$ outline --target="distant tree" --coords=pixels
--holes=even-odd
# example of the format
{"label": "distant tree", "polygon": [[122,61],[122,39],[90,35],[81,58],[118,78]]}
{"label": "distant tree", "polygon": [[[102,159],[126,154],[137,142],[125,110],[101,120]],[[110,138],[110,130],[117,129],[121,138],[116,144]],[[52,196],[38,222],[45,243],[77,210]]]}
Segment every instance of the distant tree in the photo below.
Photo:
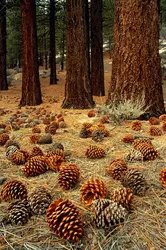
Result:
{"label": "distant tree", "polygon": [[21,9],[22,29],[22,95],[20,103],[21,106],[26,106],[24,105],[32,106],[41,104],[42,100],[41,95],[40,83],[39,79],[38,62],[37,41],[36,24],[36,7],[35,0],[22,0],[20,1],[21,5]]}
{"label": "distant tree", "polygon": [[98,96],[103,96],[105,95],[104,82],[104,71],[103,52],[103,44],[102,25],[102,0],[91,0],[91,79],[92,89],[93,95]]}
{"label": "distant tree", "polygon": [[56,55],[55,38],[55,5],[54,0],[50,0],[50,83],[51,85],[56,84],[57,84],[56,69]]}
{"label": "distant tree", "polygon": [[90,64],[89,55],[88,35],[87,22],[88,24],[86,9],[87,11],[87,4],[88,4],[87,0],[67,0],[66,3],[66,53],[67,51],[66,60],[66,69],[67,73],[66,77],[65,94],[65,98],[62,105],[63,108],[89,108],[93,107],[94,103],[92,97],[92,93],[90,79],[89,62]]}
{"label": "distant tree", "polygon": [[115,0],[115,9],[114,44],[112,71],[112,77],[110,85],[109,93],[107,102],[116,103],[126,100],[132,100],[133,102],[136,100],[143,100],[150,113],[154,115],[159,115],[165,112],[163,98],[160,60],[159,51],[159,13],[157,0],[142,1],[138,0]]}
{"label": "distant tree", "polygon": [[7,90],[8,88],[7,82],[6,65],[6,2],[5,0],[1,0],[0,5],[0,90]]}

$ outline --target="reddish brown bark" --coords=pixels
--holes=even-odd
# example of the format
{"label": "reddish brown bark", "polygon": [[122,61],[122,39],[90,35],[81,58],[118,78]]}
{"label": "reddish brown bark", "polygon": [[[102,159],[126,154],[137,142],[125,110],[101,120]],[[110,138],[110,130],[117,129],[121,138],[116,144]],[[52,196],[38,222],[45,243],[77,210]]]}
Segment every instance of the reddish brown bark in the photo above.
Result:
{"label": "reddish brown bark", "polygon": [[0,5],[0,90],[7,90],[8,88],[7,82],[6,65],[6,2],[5,0],[1,0]]}
{"label": "reddish brown bark", "polygon": [[103,54],[103,44],[102,25],[102,0],[91,0],[91,79],[92,89],[93,95],[98,96],[103,96],[105,95],[104,82],[104,73]]}
{"label": "reddish brown bark", "polygon": [[165,112],[163,98],[161,79],[161,74],[159,50],[159,14],[157,0],[142,1],[138,0],[115,0],[115,14],[114,37],[114,42],[115,44],[113,53],[112,76],[109,92],[109,94],[107,102],[116,102],[127,100],[144,100],[145,105],[151,113],[158,115]]}
{"label": "reddish brown bark", "polygon": [[20,103],[21,106],[30,105],[32,106],[41,104],[42,100],[41,97],[41,93],[39,77],[38,64],[37,40],[36,25],[36,7],[35,0],[21,0],[21,7],[22,29],[22,97]]}
{"label": "reddish brown bark", "polygon": [[87,8],[87,1],[83,0],[66,0],[66,11],[67,9],[66,16],[66,52],[67,50],[66,59],[66,69],[67,73],[66,77],[65,94],[65,98],[62,105],[63,108],[91,108],[94,104],[92,97],[89,66],[90,65],[89,54],[87,20],[86,10]]}

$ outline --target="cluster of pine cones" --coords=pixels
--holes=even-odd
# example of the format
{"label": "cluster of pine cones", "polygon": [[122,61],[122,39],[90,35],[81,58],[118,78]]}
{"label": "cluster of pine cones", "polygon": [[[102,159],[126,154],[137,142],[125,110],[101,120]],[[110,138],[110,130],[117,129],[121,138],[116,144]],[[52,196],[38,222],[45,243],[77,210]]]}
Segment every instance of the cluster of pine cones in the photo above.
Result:
{"label": "cluster of pine cones", "polygon": [[92,125],[92,123],[83,123],[83,127],[81,129],[80,134],[80,138],[86,138],[91,137],[93,141],[99,142],[103,140],[105,138],[103,137],[107,137],[109,136],[109,132],[106,128],[104,124],[101,123],[97,125]]}

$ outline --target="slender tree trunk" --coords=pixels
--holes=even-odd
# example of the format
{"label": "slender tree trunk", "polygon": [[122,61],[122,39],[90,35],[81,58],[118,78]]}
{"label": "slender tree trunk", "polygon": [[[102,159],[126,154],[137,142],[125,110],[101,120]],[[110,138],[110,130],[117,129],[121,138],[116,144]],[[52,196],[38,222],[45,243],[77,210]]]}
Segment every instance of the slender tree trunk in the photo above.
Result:
{"label": "slender tree trunk", "polygon": [[56,69],[56,57],[55,40],[55,5],[54,0],[50,0],[50,83],[51,85],[56,84],[57,84]]}
{"label": "slender tree trunk", "polygon": [[105,95],[104,82],[104,71],[103,52],[103,44],[102,25],[102,0],[91,0],[91,82],[93,91],[93,95],[99,96],[103,96]]}
{"label": "slender tree trunk", "polygon": [[41,104],[42,100],[41,97],[41,93],[39,77],[38,64],[37,42],[36,23],[36,7],[35,0],[21,0],[21,7],[22,29],[22,97],[20,103],[21,106],[29,105],[32,106]]}
{"label": "slender tree trunk", "polygon": [[87,1],[83,0],[67,0],[66,3],[66,46],[66,69],[67,73],[66,77],[65,94],[65,98],[63,102],[62,107],[67,108],[89,108],[93,107],[94,103],[92,97],[91,85],[90,80],[89,63],[89,53],[88,49],[89,47],[88,43],[87,22],[86,10],[87,8]]}
{"label": "slender tree trunk", "polygon": [[49,69],[48,68],[48,59],[47,46],[47,41],[46,32],[46,28],[44,25],[44,30],[45,34],[44,37],[44,54],[45,66],[45,70]]}
{"label": "slender tree trunk", "polygon": [[0,90],[7,90],[8,88],[7,81],[6,64],[6,2],[5,0],[1,0],[0,5]]}
{"label": "slender tree trunk", "polygon": [[114,45],[112,71],[112,78],[110,86],[108,99],[107,102],[112,102],[117,103],[120,101],[129,100],[134,101],[144,102],[146,108],[154,115],[159,115],[165,112],[164,105],[161,81],[161,71],[159,51],[159,16],[157,0],[142,1],[138,0],[115,0],[115,15],[114,38]]}

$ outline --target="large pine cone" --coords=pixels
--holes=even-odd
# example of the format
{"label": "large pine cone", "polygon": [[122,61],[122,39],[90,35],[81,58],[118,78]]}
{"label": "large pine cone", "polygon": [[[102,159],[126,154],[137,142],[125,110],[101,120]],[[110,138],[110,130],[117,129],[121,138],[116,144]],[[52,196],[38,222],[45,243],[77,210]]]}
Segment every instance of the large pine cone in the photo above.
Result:
{"label": "large pine cone", "polygon": [[80,132],[79,137],[82,138],[88,138],[89,134],[88,129],[85,127],[83,127]]}
{"label": "large pine cone", "polygon": [[141,172],[135,169],[129,169],[124,173],[126,174],[121,177],[121,180],[120,180],[123,186],[131,189],[135,195],[144,195],[144,194],[148,187],[147,183],[145,178]]}
{"label": "large pine cone", "polygon": [[132,130],[138,131],[141,130],[142,126],[142,122],[138,120],[136,120],[132,122],[131,125]]}
{"label": "large pine cone", "polygon": [[94,130],[92,133],[92,140],[97,141],[95,142],[99,142],[103,140],[105,135],[103,130]]}
{"label": "large pine cone", "polygon": [[12,203],[10,204],[8,209],[9,211],[8,217],[8,221],[12,224],[23,225],[27,223],[32,214],[32,212],[29,204],[27,200],[25,198],[24,200],[20,200]]}
{"label": "large pine cone", "polygon": [[162,186],[166,187],[166,168],[162,169],[159,175],[159,180],[162,185]]}
{"label": "large pine cone", "polygon": [[33,192],[29,195],[28,199],[31,209],[34,214],[43,214],[47,211],[46,210],[50,204],[52,200],[51,196],[47,190],[43,187],[40,187],[36,189],[35,188],[34,192]]}
{"label": "large pine cone", "polygon": [[50,228],[53,229],[54,233],[58,236],[64,239],[74,242],[78,241],[82,236],[83,232],[83,228],[82,217],[81,217],[79,212],[75,206],[71,201],[59,199],[51,203],[47,210],[47,215],[46,219],[48,223]]}
{"label": "large pine cone", "polygon": [[45,157],[43,156],[36,156],[29,159],[29,160],[24,166],[22,170],[22,172],[25,176],[29,177],[27,176],[35,176],[46,172],[47,168],[45,160]]}
{"label": "large pine cone", "polygon": [[152,160],[156,159],[159,155],[158,151],[153,147],[154,146],[146,143],[140,143],[142,144],[138,144],[135,148],[136,150],[140,151],[143,157],[143,160]]}
{"label": "large pine cone", "polygon": [[131,210],[132,209],[132,205],[133,199],[134,198],[132,190],[129,188],[124,188],[126,187],[119,189],[113,191],[110,196],[110,199],[126,208],[127,210]]}
{"label": "large pine cone", "polygon": [[107,189],[103,181],[99,179],[90,179],[85,183],[83,184],[80,190],[80,194],[81,200],[85,205],[91,205],[94,200],[97,199],[101,199],[106,197],[107,193]]}
{"label": "large pine cone", "polygon": [[10,201],[16,199],[26,199],[27,197],[27,189],[23,183],[19,181],[15,180],[11,180],[9,181],[8,181],[4,184],[2,188],[1,193],[2,200],[6,201]]}
{"label": "large pine cone", "polygon": [[27,152],[23,150],[18,150],[12,154],[10,159],[12,163],[19,165],[21,165],[25,163],[29,157],[29,156],[28,152]]}
{"label": "large pine cone", "polygon": [[42,150],[37,146],[35,148],[34,146],[30,154],[30,158],[34,157],[35,156],[43,156],[44,154]]}
{"label": "large pine cone", "polygon": [[87,157],[92,159],[99,158],[103,158],[105,156],[105,152],[103,148],[96,146],[90,146],[86,151],[86,155]]}
{"label": "large pine cone", "polygon": [[69,164],[70,165],[66,165],[61,168],[60,169],[58,179],[58,181],[61,187],[66,190],[70,189],[74,187],[78,181],[80,173],[80,172],[79,168],[75,165]]}
{"label": "large pine cone", "polygon": [[115,159],[117,160],[113,160],[110,164],[108,168],[107,167],[106,172],[110,175],[111,175],[112,178],[116,180],[120,180],[121,176],[124,175],[125,171],[127,170],[127,166],[126,162],[122,159]]}
{"label": "large pine cone", "polygon": [[18,149],[16,146],[12,145],[12,146],[7,147],[6,152],[6,156],[8,160],[11,160],[11,157],[13,154],[14,153],[19,150]]}
{"label": "large pine cone", "polygon": [[149,130],[150,135],[153,136],[161,136],[163,134],[161,129],[160,128],[155,126],[151,126]]}
{"label": "large pine cone", "polygon": [[123,207],[117,203],[111,200],[105,199],[98,199],[93,202],[93,210],[95,214],[94,219],[95,223],[98,228],[102,227],[103,228],[110,228],[112,229],[125,220],[128,214],[127,210]]}
{"label": "large pine cone", "polygon": [[4,146],[5,144],[9,139],[9,135],[5,133],[1,134],[0,135],[0,146]]}
{"label": "large pine cone", "polygon": [[159,119],[155,117],[150,117],[149,122],[151,125],[159,125],[160,123],[160,119]]}
{"label": "large pine cone", "polygon": [[129,134],[125,135],[122,139],[122,142],[128,143],[132,143],[134,140],[134,139],[133,135]]}
{"label": "large pine cone", "polygon": [[57,155],[53,155],[48,157],[46,156],[45,160],[47,167],[48,170],[53,170],[51,171],[57,172],[59,171],[62,163],[64,159],[64,157],[62,156]]}
{"label": "large pine cone", "polygon": [[127,162],[142,161],[143,161],[143,156],[141,152],[137,150],[133,149],[132,149],[125,155],[125,159]]}
{"label": "large pine cone", "polygon": [[135,147],[133,148],[137,150],[137,146],[140,144],[144,143],[152,145],[152,143],[150,139],[146,138],[139,138],[135,139],[132,143],[132,146]]}

